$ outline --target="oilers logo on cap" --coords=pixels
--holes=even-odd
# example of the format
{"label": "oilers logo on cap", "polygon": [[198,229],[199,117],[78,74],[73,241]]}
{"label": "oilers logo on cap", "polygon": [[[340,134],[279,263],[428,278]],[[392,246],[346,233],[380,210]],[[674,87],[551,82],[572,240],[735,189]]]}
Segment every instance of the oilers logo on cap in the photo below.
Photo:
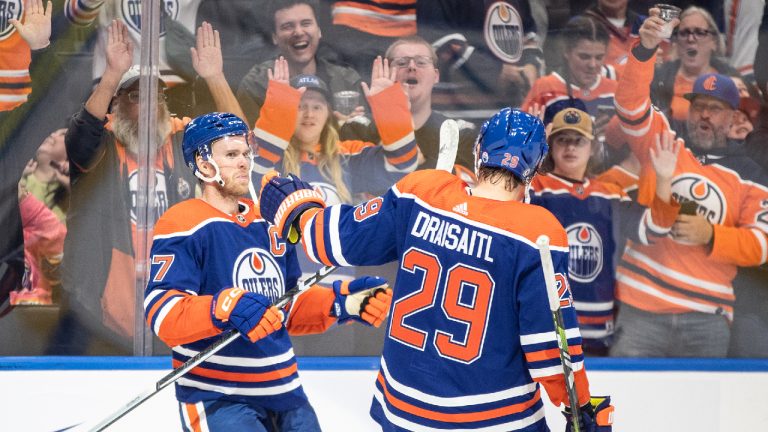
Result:
{"label": "oilers logo on cap", "polygon": [[23,13],[23,0],[0,0],[0,40],[6,39],[14,33],[15,29],[8,21],[12,19],[21,20]]}
{"label": "oilers logo on cap", "polygon": [[278,264],[272,256],[267,251],[260,248],[249,248],[242,252],[235,261],[235,265],[232,276],[233,286],[238,286],[248,291],[258,293],[267,297],[273,302],[285,292],[285,284],[283,275]]}
{"label": "oilers logo on cap", "polygon": [[704,216],[713,225],[721,224],[725,219],[727,210],[723,193],[718,186],[705,177],[690,172],[674,178],[672,185],[672,192],[673,196],[678,202],[693,201],[698,204],[697,214]]}
{"label": "oilers logo on cap", "polygon": [[569,275],[574,281],[582,283],[588,283],[594,281],[601,271],[603,266],[603,253],[604,249],[602,239],[597,230],[591,224],[580,222],[570,225],[566,229],[569,247]]}
{"label": "oilers logo on cap", "polygon": [[573,125],[579,124],[581,120],[581,116],[577,111],[573,110],[567,110],[564,115],[564,119],[565,123]]}

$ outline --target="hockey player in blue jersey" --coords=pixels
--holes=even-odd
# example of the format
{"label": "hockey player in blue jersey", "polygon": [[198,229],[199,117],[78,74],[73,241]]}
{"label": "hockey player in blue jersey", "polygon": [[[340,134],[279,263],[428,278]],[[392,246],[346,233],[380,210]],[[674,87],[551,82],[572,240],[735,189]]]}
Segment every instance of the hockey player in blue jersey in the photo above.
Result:
{"label": "hockey player in blue jersey", "polygon": [[494,115],[481,129],[475,148],[477,185],[471,188],[455,175],[430,169],[409,174],[384,194],[357,206],[335,205],[325,208],[321,197],[295,176],[273,177],[264,184],[261,196],[263,217],[274,222],[282,236],[298,230],[305,252],[316,262],[337,265],[375,265],[397,260],[401,261],[394,289],[391,318],[387,331],[370,414],[385,431],[548,431],[539,385],[543,384],[554,405],[569,404],[550,313],[541,262],[535,242],[539,235],[549,235],[579,402],[581,431],[610,431],[613,410],[608,397],[591,398],[581,350],[581,341],[568,284],[568,244],[565,230],[547,209],[523,203],[526,187],[536,173],[547,149],[543,125],[537,117],[507,108]]}
{"label": "hockey player in blue jersey", "polygon": [[200,181],[202,197],[181,202],[170,208],[156,223],[151,253],[151,272],[144,303],[147,324],[171,348],[174,368],[209,346],[222,331],[235,328],[243,336],[176,381],[176,392],[184,431],[320,431],[318,420],[301,386],[289,334],[310,334],[324,331],[333,324],[354,320],[378,326],[386,316],[391,300],[391,292],[382,278],[365,277],[349,282],[334,282],[332,289],[314,286],[298,296],[281,312],[270,304],[296,284],[300,272],[294,247],[280,240],[274,227],[269,227],[253,201],[242,198],[248,193],[252,160],[251,135],[247,125],[232,113],[212,113],[198,117],[187,125],[182,145],[185,162]]}

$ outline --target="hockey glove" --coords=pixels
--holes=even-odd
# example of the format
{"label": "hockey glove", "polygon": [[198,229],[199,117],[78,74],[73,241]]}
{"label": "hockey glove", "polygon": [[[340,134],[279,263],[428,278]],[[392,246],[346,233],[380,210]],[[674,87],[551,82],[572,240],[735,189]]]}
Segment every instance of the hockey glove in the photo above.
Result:
{"label": "hockey glove", "polygon": [[338,323],[342,324],[350,320],[355,320],[372,326],[379,327],[388,314],[392,299],[392,292],[384,278],[366,276],[350,281],[334,281],[333,286],[335,297],[331,315],[338,318]]}
{"label": "hockey glove", "polygon": [[[579,412],[580,416],[580,430],[583,432],[611,432],[612,428],[614,407],[610,403],[610,396],[595,396],[590,399],[590,402],[581,407]],[[566,432],[572,432],[572,424],[570,408],[566,407],[563,413],[566,418]]]}
{"label": "hockey glove", "polygon": [[240,288],[228,288],[220,291],[214,296],[211,308],[211,317],[215,326],[221,329],[233,328],[239,331],[243,337],[252,342],[263,338],[282,327],[281,313],[272,305],[268,298],[260,294],[246,291]]}
{"label": "hockey glove", "polygon": [[299,235],[288,235],[292,227],[296,234],[300,233],[299,221],[302,214],[306,211],[313,208],[324,208],[325,204],[321,195],[308,184],[296,176],[290,175],[283,177],[272,175],[268,181],[263,182],[260,199],[260,207],[262,216],[268,221],[274,224],[277,228],[281,238],[287,239],[291,244],[299,241]]}

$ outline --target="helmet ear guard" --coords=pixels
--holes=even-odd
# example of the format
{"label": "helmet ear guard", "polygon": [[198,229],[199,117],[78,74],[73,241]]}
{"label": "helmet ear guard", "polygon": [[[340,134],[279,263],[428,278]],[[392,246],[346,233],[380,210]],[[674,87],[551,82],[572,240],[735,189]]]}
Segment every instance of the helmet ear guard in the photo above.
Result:
{"label": "helmet ear guard", "polygon": [[539,169],[548,149],[544,125],[539,118],[523,111],[505,107],[483,124],[475,145],[475,166],[476,175],[481,167],[486,166],[503,168],[513,173],[521,182],[528,184]]}

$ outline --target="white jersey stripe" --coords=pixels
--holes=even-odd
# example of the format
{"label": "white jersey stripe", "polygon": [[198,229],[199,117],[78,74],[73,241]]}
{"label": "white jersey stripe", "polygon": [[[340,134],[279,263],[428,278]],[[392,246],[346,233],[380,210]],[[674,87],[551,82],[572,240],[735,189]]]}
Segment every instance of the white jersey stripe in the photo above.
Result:
{"label": "white jersey stripe", "polygon": [[302,385],[298,377],[285,384],[276,386],[256,388],[250,388],[234,387],[215,385],[197,381],[191,378],[191,374],[183,377],[178,380],[178,384],[184,386],[191,387],[206,391],[216,392],[228,395],[247,396],[272,396],[291,392]]}
{"label": "white jersey stripe", "polygon": [[164,305],[161,308],[156,314],[155,323],[153,327],[154,334],[160,334],[160,329],[162,324],[164,320],[167,315],[178,302],[184,298],[180,295],[173,298]]}
{"label": "white jersey stripe", "polygon": [[[255,368],[271,366],[290,360],[296,356],[292,348],[284,353],[276,356],[261,358],[227,356],[213,355],[205,362],[227,366],[250,367]],[[180,346],[175,346],[173,351],[184,356],[191,357],[196,355],[200,352]]]}
{"label": "white jersey stripe", "polygon": [[[520,335],[520,340],[522,345],[530,345],[543,343],[550,342],[556,342],[557,338],[556,334],[553,329],[553,331],[524,335]],[[578,328],[570,328],[566,330],[566,336],[569,340],[580,337],[581,335]]]}
{"label": "white jersey stripe", "polygon": [[470,405],[474,405],[492,403],[515,397],[526,395],[535,393],[537,387],[535,383],[515,387],[491,393],[451,397],[445,397],[432,395],[407,386],[401,383],[391,376],[388,370],[386,363],[382,357],[381,364],[381,370],[388,385],[396,391],[409,397],[431,405],[443,407],[464,407]]}
{"label": "white jersey stripe", "polygon": [[[580,302],[574,301],[574,305],[577,310],[581,311],[598,312],[609,311],[613,309],[614,305],[614,301],[602,302]],[[583,331],[582,334],[583,337]]]}
{"label": "white jersey stripe", "polygon": [[340,215],[340,206],[331,206],[329,209],[330,213],[329,224],[327,228],[329,232],[330,242],[330,252],[334,260],[344,267],[349,267],[350,265],[344,257],[342,251],[340,235],[338,230]]}
{"label": "white jersey stripe", "polygon": [[695,286],[715,293],[732,295],[733,291],[731,287],[696,278],[672,269],[663,265],[644,254],[632,248],[627,248],[625,252],[627,255],[641,262],[648,267],[664,275],[689,285]]}
{"label": "white jersey stripe", "polygon": [[503,432],[525,428],[544,418],[544,409],[542,407],[530,416],[519,420],[491,426],[479,428],[465,429],[458,429],[448,426],[448,428],[436,428],[430,427],[409,421],[396,415],[389,410],[384,400],[384,398],[380,390],[377,387],[374,392],[374,396],[376,400],[380,405],[387,419],[393,424],[410,431],[417,432],[442,432],[446,431],[455,432]]}

